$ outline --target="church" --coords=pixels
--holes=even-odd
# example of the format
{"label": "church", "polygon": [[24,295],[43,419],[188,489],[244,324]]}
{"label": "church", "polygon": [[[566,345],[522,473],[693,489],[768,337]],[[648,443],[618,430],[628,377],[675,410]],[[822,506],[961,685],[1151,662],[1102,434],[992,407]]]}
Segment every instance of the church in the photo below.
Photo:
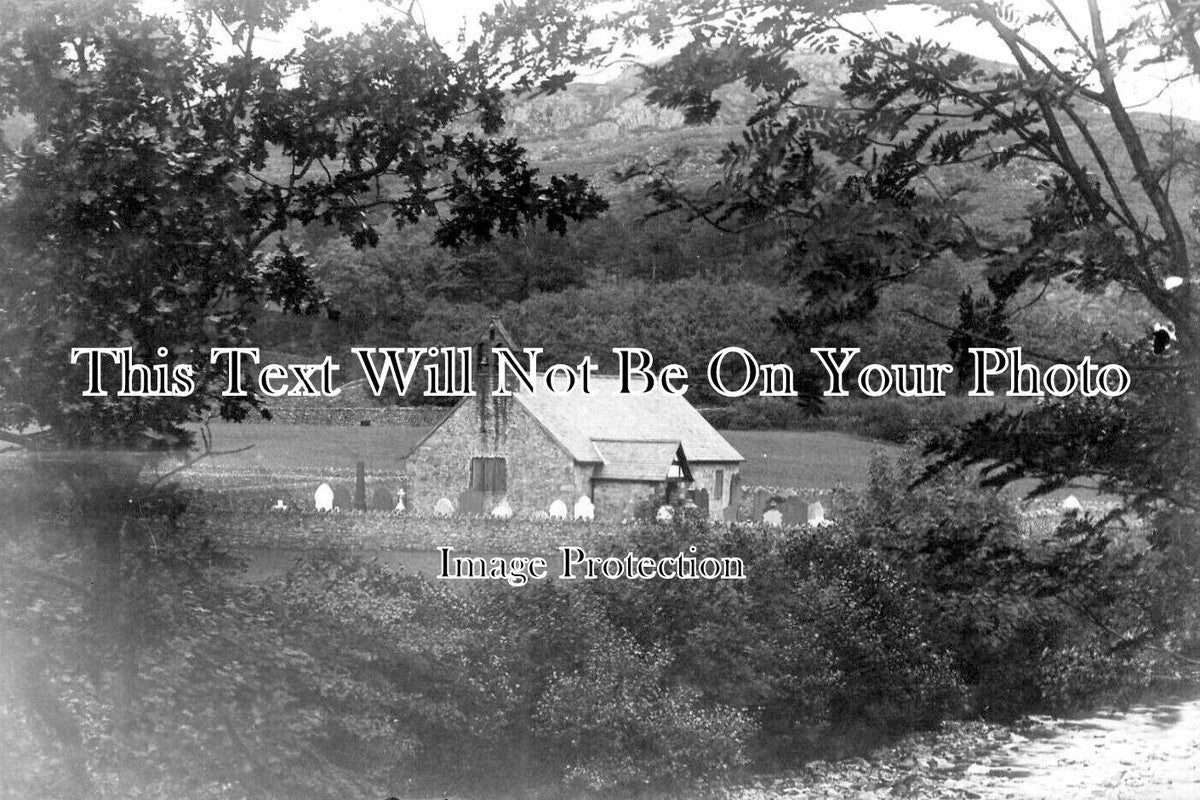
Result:
{"label": "church", "polygon": [[616,376],[593,375],[588,393],[515,390],[509,396],[491,396],[492,347],[518,349],[498,319],[492,320],[472,347],[477,389],[475,396],[462,399],[452,412],[417,444],[405,461],[406,502],[413,513],[432,514],[441,497],[450,500],[457,514],[489,514],[503,499],[518,517],[547,512],[557,499],[570,510],[581,496],[591,499],[597,521],[632,518],[639,510],[666,502],[691,501],[712,520],[733,519],[737,504],[741,456],[684,397],[663,392],[619,394]]}

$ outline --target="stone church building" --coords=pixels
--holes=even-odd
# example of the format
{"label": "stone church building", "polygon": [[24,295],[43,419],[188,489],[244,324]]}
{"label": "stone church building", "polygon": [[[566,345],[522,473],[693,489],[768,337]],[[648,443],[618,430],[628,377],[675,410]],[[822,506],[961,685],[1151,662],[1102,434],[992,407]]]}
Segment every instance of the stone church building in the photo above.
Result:
{"label": "stone church building", "polygon": [[685,398],[663,392],[617,394],[618,378],[593,374],[589,394],[578,390],[558,395],[540,386],[533,392],[516,389],[507,397],[491,397],[491,347],[518,349],[497,319],[492,321],[473,349],[477,396],[466,398],[412,450],[405,463],[407,506],[417,514],[432,514],[440,498],[450,499],[457,513],[489,513],[503,499],[519,517],[546,511],[558,499],[570,510],[582,495],[593,501],[596,520],[618,520],[632,516],[644,504],[690,499],[714,520],[726,519],[742,457]]}

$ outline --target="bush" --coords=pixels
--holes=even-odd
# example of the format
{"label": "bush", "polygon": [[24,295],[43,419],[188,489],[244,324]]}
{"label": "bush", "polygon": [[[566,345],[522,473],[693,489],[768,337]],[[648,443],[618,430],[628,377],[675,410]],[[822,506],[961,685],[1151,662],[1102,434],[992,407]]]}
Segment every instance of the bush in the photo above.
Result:
{"label": "bush", "polygon": [[[1196,594],[1197,515],[1164,513],[1128,533],[1077,514],[1051,530],[1030,532],[1002,496],[978,488],[969,473],[947,473],[913,487],[920,462],[879,459],[863,497],[840,511],[838,524],[815,531],[709,526],[694,519],[597,530],[587,545],[592,554],[663,556],[684,553],[742,558],[749,580],[538,581],[518,589],[490,580],[464,591],[333,552],[311,555],[263,586],[231,581],[206,539],[212,524],[172,531],[153,504],[126,529],[125,597],[128,648],[115,643],[84,603],[93,564],[62,516],[17,519],[17,506],[7,506],[0,545],[3,651],[12,661],[11,680],[0,683],[0,712],[16,724],[0,727],[0,742],[22,769],[8,781],[24,796],[333,798],[442,791],[627,793],[728,774],[747,762],[761,769],[844,752],[969,711],[999,716],[1084,705],[1147,686],[1178,668],[1157,656],[1159,645],[1195,653],[1200,600]],[[552,526],[517,527],[489,543],[555,534]],[[12,482],[0,494],[21,501],[29,489]]]}
{"label": "bush", "polygon": [[755,527],[713,528],[692,523],[640,527],[634,532],[626,550],[650,556],[675,554],[696,543],[701,555],[740,557],[749,581],[599,582],[594,590],[604,595],[608,617],[646,648],[664,648],[674,655],[668,669],[674,678],[700,688],[707,702],[746,710],[760,727],[754,751],[759,763],[794,763],[838,751],[843,744],[871,741],[943,719],[961,709],[961,688],[948,660],[931,645],[937,638],[924,619],[917,591],[896,572],[834,528],[780,532]]}
{"label": "bush", "polygon": [[441,664],[441,679],[457,683],[458,708],[449,717],[458,728],[428,740],[422,750],[425,769],[443,785],[447,774],[477,789],[503,783],[529,793],[540,787],[564,783],[592,791],[617,791],[721,775],[745,761],[744,743],[753,731],[750,721],[735,709],[705,703],[696,687],[675,679],[667,650],[643,647],[610,622],[590,585],[546,582],[515,590],[489,583],[461,597],[463,612],[457,623],[471,643],[459,660]]}
{"label": "bush", "polygon": [[996,491],[980,488],[972,473],[948,470],[913,486],[925,466],[913,458],[876,457],[867,491],[841,517],[862,546],[871,548],[908,581],[923,590],[924,614],[937,632],[936,645],[950,655],[977,712],[1004,718],[1035,710],[1065,711],[1095,703],[1100,696],[1114,698],[1144,683],[1144,647],[1174,627],[1189,570],[1173,575],[1143,536],[1122,535],[1116,522],[1068,514],[1057,526],[1039,534],[1023,527],[1010,501]]}
{"label": "bush", "polygon": [[592,650],[581,668],[565,674],[554,674],[538,704],[534,719],[539,738],[566,758],[564,774],[568,783],[595,791],[650,785],[668,785],[725,773],[745,763],[744,742],[754,726],[744,713],[729,707],[703,708],[699,691],[687,685],[665,681],[672,657],[662,648],[646,651],[627,635],[614,633]]}

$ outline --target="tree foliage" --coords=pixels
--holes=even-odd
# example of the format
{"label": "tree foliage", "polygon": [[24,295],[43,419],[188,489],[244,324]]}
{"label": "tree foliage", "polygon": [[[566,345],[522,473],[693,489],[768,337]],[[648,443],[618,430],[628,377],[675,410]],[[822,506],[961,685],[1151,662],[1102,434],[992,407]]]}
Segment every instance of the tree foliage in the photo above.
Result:
{"label": "tree foliage", "polygon": [[[781,310],[783,324],[805,339],[835,323],[873,312],[882,287],[942,266],[936,255],[949,252],[986,263],[989,277],[1026,288],[1067,285],[1088,293],[1114,286],[1141,296],[1179,339],[1169,357],[1154,356],[1147,343],[1106,340],[1094,359],[1122,361],[1136,376],[1129,396],[1109,405],[1069,398],[991,417],[937,447],[947,461],[982,465],[992,481],[1032,475],[1047,488],[1099,475],[1103,488],[1145,505],[1162,501],[1193,510],[1200,506],[1197,431],[1197,283],[1187,215],[1179,207],[1180,186],[1195,178],[1196,145],[1188,126],[1170,119],[1152,128],[1130,110],[1120,77],[1148,63],[1166,65],[1175,83],[1200,78],[1196,18],[1188,3],[1142,4],[1122,14],[1103,12],[1094,0],[1072,10],[1052,1],[1021,7],[992,0],[915,3],[859,2],[633,2],[594,8],[586,1],[562,0],[553,16],[542,15],[532,3],[509,12],[531,26],[520,41],[527,44],[549,26],[627,44],[640,41],[680,49],[644,72],[653,102],[682,109],[695,123],[712,119],[720,106],[713,93],[725,84],[740,80],[759,94],[741,139],[729,142],[720,159],[724,176],[702,190],[678,178],[671,162],[645,163],[628,170],[663,208],[679,208],[731,231],[772,230],[787,246],[796,299]],[[1031,162],[1045,173],[1019,236],[967,212],[966,168],[992,169]],[[927,15],[931,23],[963,23],[1002,46],[1010,63],[987,62],[926,37],[909,38],[873,27],[858,14],[899,5]],[[817,106],[807,97],[799,50],[841,53],[845,76],[837,102]],[[495,26],[492,46],[501,53],[511,46],[514,26]]]}
{"label": "tree foliage", "polygon": [[[539,181],[516,141],[494,137],[502,123],[502,94],[487,63],[470,52],[458,59],[443,51],[410,14],[341,37],[311,30],[301,47],[274,59],[255,50],[255,37],[280,28],[299,4],[198,2],[181,18],[148,16],[126,1],[97,4],[57,1],[5,7],[0,22],[0,114],[27,114],[35,131],[8,156],[0,228],[4,253],[0,419],[11,440],[27,446],[160,451],[190,446],[193,437],[183,424],[216,413],[239,420],[254,400],[219,397],[223,385],[208,356],[213,347],[246,345],[248,326],[266,301],[296,312],[312,311],[321,300],[306,253],[294,246],[289,226],[317,224],[334,228],[356,248],[377,244],[381,219],[405,226],[435,216],[434,239],[447,247],[514,234],[537,220],[554,232],[603,208],[603,202],[574,175]],[[70,348],[82,346],[129,347],[140,363],[193,366],[198,390],[181,397],[82,397],[86,371],[69,363]],[[30,424],[38,433],[17,433]]]}

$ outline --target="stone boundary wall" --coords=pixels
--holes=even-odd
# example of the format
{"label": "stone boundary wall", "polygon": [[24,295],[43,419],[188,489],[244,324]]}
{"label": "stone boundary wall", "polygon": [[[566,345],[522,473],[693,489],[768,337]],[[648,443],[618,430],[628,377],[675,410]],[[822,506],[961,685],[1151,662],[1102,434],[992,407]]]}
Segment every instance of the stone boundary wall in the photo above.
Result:
{"label": "stone boundary wall", "polygon": [[360,426],[363,420],[368,420],[371,425],[414,427],[431,427],[441,422],[449,413],[451,409],[447,407],[426,407],[383,406],[379,407],[292,407],[271,409],[272,420],[268,421],[255,414],[249,415],[245,421],[266,424],[302,424],[318,426]]}
{"label": "stone boundary wall", "polygon": [[208,513],[198,521],[215,542],[233,548],[316,550],[332,547],[388,551],[433,551],[440,546],[452,546],[464,552],[537,555],[554,552],[559,546],[570,545],[598,549],[622,545],[628,538],[633,526],[616,523],[593,523],[524,519],[499,520],[483,517],[458,517],[442,518],[380,512],[352,512],[330,513],[285,511],[251,513]]}
{"label": "stone boundary wall", "polygon": [[[295,510],[278,512],[264,511],[250,513],[226,512],[186,513],[185,524],[197,525],[218,544],[235,549],[275,549],[311,551],[345,547],[353,550],[382,551],[432,551],[441,546],[453,546],[457,551],[490,554],[544,555],[554,553],[559,546],[572,545],[595,551],[626,548],[637,523],[555,521],[525,518],[504,520],[464,516],[444,518],[382,512],[360,512],[322,513]],[[1024,533],[1051,533],[1060,520],[1046,515],[1021,515],[1019,523]],[[781,535],[812,530],[805,524],[789,522],[774,530]],[[737,522],[737,527],[762,529],[762,522]],[[681,545],[703,545],[703,529],[699,530],[699,541],[681,541]]]}

